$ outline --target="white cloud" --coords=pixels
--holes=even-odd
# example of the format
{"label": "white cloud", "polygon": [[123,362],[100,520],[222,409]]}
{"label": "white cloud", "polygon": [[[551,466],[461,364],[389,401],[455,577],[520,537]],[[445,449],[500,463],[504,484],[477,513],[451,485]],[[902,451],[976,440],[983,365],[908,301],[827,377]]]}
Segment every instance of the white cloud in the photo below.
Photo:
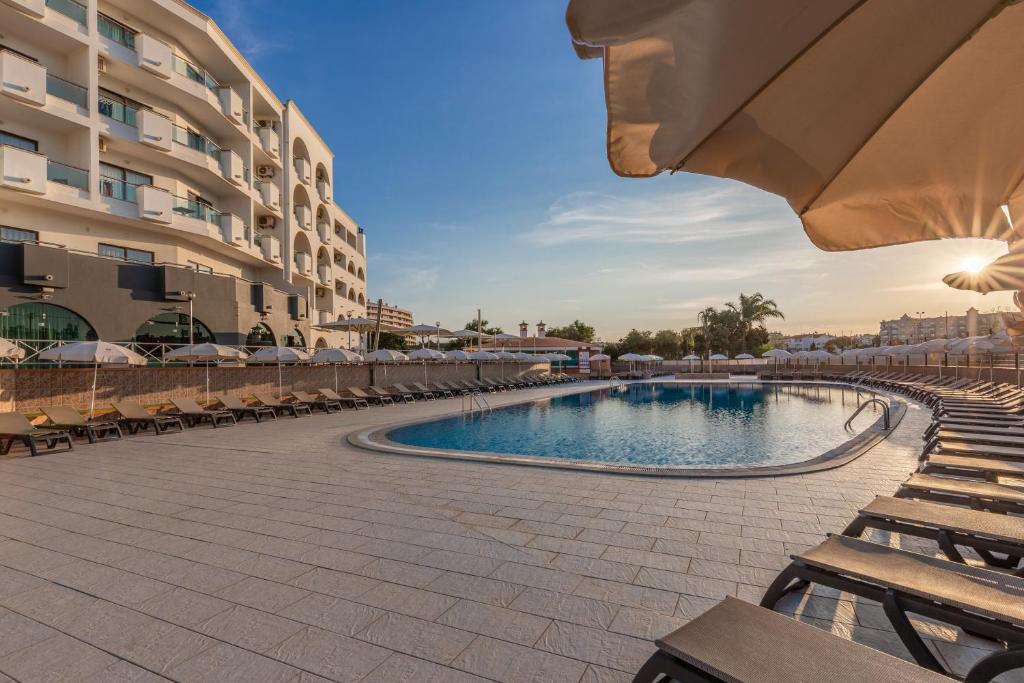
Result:
{"label": "white cloud", "polygon": [[268,36],[280,36],[281,27],[276,27],[274,31],[268,30],[268,27],[256,26],[253,21],[253,17],[262,16],[266,13],[261,10],[269,4],[262,0],[250,0],[246,3],[235,0],[217,0],[212,17],[249,61],[287,47],[287,41],[269,39]]}
{"label": "white cloud", "polygon": [[597,242],[631,244],[683,244],[701,242],[717,242],[798,229],[798,221],[780,199],[759,190],[736,184],[722,187],[701,187],[635,197],[629,197],[591,192],[576,192],[561,198],[549,208],[547,220],[522,234],[525,239],[543,246],[555,246],[578,242]]}

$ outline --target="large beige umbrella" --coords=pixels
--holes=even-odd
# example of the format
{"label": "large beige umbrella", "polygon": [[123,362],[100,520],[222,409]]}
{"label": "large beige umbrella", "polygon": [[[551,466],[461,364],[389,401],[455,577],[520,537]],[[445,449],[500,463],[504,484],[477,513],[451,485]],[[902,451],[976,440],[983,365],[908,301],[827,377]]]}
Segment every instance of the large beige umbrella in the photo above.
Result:
{"label": "large beige umbrella", "polygon": [[197,361],[204,362],[205,370],[205,400],[208,404],[210,397],[209,364],[227,360],[241,361],[248,357],[248,353],[237,348],[213,343],[202,343],[178,347],[164,354],[163,359],[173,361]]}
{"label": "large beige umbrella", "polygon": [[145,358],[132,350],[115,344],[101,341],[81,341],[53,347],[40,353],[38,359],[56,362],[89,363],[94,365],[89,414],[89,420],[94,416],[98,368],[100,364],[127,365],[145,366],[147,362]]}
{"label": "large beige umbrella", "polygon": [[650,0],[644,3],[615,0],[570,0],[566,23],[582,57],[603,57],[608,123],[608,158],[616,174],[642,177],[675,170],[736,179],[784,197],[800,218],[811,241],[824,250],[849,250],[948,237],[1016,238],[1008,218],[1022,225],[1024,162],[1024,39],[1024,4],[998,0]]}

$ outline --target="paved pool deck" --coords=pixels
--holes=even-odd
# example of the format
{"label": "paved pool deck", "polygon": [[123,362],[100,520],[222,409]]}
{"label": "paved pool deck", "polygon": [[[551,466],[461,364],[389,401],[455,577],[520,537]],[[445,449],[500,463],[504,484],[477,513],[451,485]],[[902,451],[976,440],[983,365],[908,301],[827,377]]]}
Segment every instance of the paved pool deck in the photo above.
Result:
{"label": "paved pool deck", "polygon": [[[891,494],[915,467],[928,412],[913,403],[892,437],[839,469],[787,477],[739,479],[665,479],[393,455],[356,449],[345,440],[354,431],[460,410],[457,399],[222,428],[200,428],[165,436],[138,436],[49,455],[0,459],[0,680],[173,681],[559,681],[601,683],[628,681],[654,649],[650,643],[730,594],[755,602],[789,557],[841,529],[876,494]],[[785,600],[784,610],[841,635],[906,658],[878,605],[820,588]],[[938,657],[960,672],[990,647],[985,642],[936,624],[922,624]],[[490,396],[493,406],[564,392],[559,386]],[[875,540],[900,545],[901,538],[885,534]]]}

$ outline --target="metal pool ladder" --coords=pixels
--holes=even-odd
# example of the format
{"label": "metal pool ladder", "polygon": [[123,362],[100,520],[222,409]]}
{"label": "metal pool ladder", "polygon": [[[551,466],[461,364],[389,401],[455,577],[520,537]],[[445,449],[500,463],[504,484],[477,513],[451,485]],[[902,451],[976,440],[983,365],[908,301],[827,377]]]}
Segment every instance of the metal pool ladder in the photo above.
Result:
{"label": "metal pool ladder", "polygon": [[890,412],[888,403],[879,398],[875,397],[867,400],[860,404],[856,410],[846,422],[843,427],[847,431],[852,431],[851,426],[854,419],[868,406],[872,404],[877,404],[881,406],[883,411],[883,424],[885,430],[889,430],[891,425],[890,418]]}
{"label": "metal pool ladder", "polygon": [[473,392],[473,393],[461,396],[461,408],[463,413],[487,412],[491,412],[491,407],[487,401],[483,396],[481,392]]}

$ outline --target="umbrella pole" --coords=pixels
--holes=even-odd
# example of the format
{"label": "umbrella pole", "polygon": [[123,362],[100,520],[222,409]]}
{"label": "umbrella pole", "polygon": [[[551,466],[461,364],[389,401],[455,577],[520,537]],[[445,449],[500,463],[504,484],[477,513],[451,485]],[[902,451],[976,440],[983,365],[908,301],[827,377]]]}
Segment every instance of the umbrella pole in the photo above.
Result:
{"label": "umbrella pole", "polygon": [[333,364],[334,369],[335,389],[336,394],[337,393],[339,389],[338,376],[337,364]]}
{"label": "umbrella pole", "polygon": [[95,402],[96,391],[98,371],[98,360],[94,364],[94,373],[92,385],[91,399],[90,406],[89,415],[89,419],[92,420],[94,416]]}
{"label": "umbrella pole", "polygon": [[206,375],[205,380],[206,390],[205,401],[208,406],[209,402],[210,387],[209,366],[209,362],[205,363]]}
{"label": "umbrella pole", "polygon": [[283,392],[282,369],[281,364],[282,363],[278,362],[279,388],[279,393],[278,398],[281,399],[283,398]]}

